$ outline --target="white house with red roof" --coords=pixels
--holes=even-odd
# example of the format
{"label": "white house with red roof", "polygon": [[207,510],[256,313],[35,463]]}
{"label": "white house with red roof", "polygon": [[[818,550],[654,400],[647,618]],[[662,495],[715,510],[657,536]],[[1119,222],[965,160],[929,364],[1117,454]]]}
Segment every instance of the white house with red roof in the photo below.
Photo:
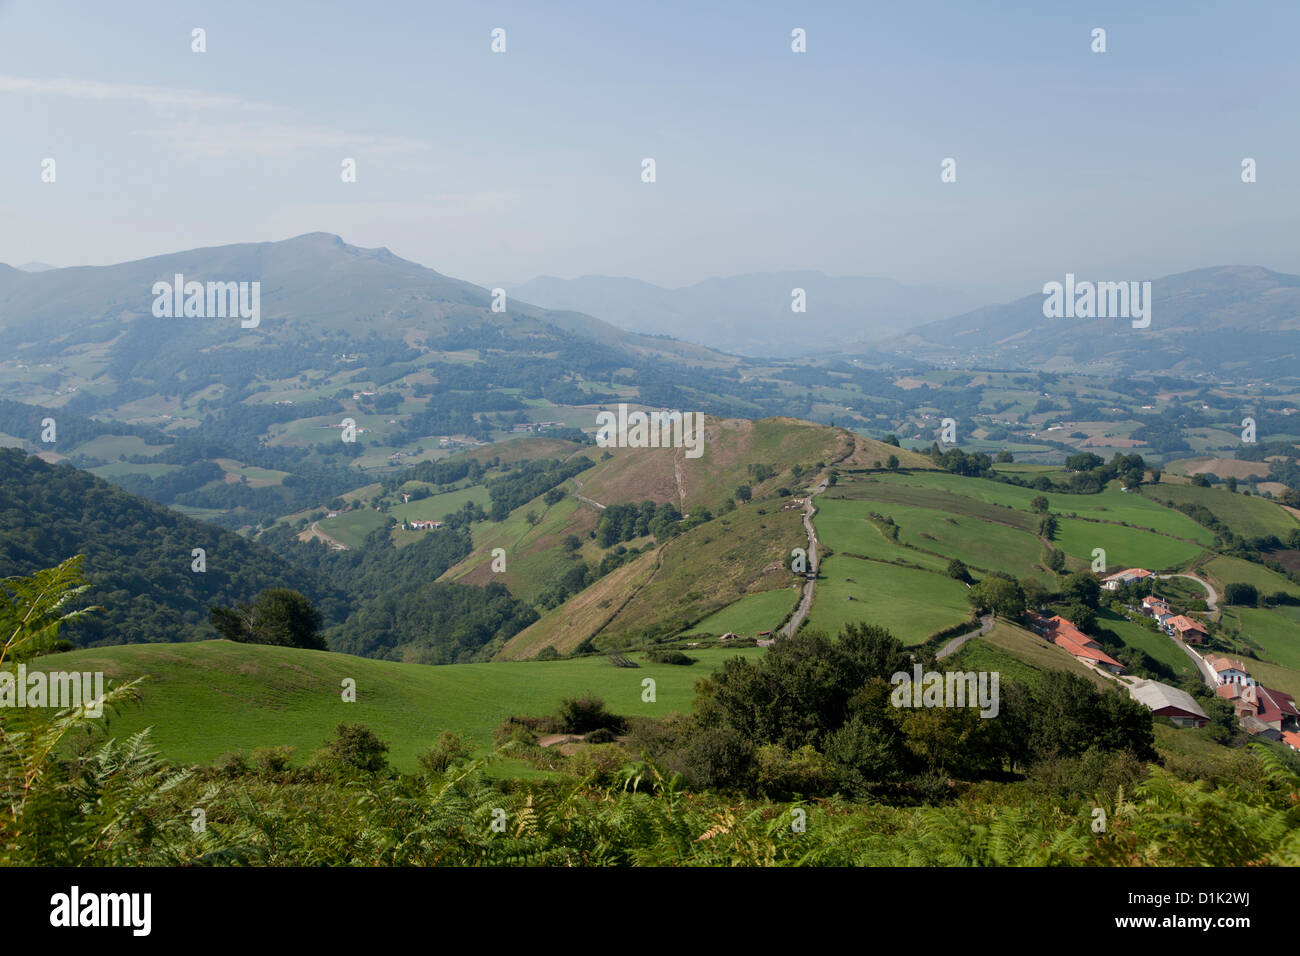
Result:
{"label": "white house with red roof", "polygon": [[1120,585],[1143,581],[1154,576],[1153,572],[1140,568],[1131,568],[1105,577],[1102,581],[1102,587],[1107,590],[1116,591]]}

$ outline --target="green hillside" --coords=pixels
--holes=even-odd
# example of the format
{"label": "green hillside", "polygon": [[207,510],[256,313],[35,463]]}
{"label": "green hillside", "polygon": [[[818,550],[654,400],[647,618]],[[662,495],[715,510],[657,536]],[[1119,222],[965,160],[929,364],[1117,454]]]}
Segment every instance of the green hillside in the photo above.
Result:
{"label": "green hillside", "polygon": [[[673,711],[689,711],[695,683],[729,655],[758,656],[761,649],[701,649],[690,652],[699,662],[691,666],[653,664],[634,654],[640,668],[618,668],[602,656],[549,662],[450,665],[437,667],[372,660],[327,652],[296,650],[215,640],[179,645],[126,646],[85,650],[39,658],[28,669],[104,672],[106,681],[123,681],[147,675],[140,704],[109,718],[112,734],[122,736],[150,726],[163,755],[180,763],[207,763],[228,752],[272,745],[295,746],[298,761],[320,747],[339,722],[364,723],[391,744],[392,763],[406,771],[415,769],[415,756],[429,747],[442,730],[453,730],[482,750],[490,748],[492,731],[509,716],[551,714],[563,697],[589,692],[601,696],[614,714],[662,717]],[[356,703],[343,703],[341,686],[348,677],[356,682]],[[642,680],[656,680],[656,702],[642,702]]]}

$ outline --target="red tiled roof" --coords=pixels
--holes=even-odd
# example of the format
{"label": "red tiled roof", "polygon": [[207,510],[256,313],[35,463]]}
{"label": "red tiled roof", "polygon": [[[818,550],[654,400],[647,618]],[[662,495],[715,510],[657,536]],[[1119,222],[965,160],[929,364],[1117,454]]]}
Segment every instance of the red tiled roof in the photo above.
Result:
{"label": "red tiled roof", "polygon": [[1295,749],[1300,749],[1300,733],[1289,731],[1282,733],[1283,742]]}
{"label": "red tiled roof", "polygon": [[1124,666],[1102,651],[1072,638],[1064,634],[1057,634],[1054,639],[1055,643],[1074,656],[1121,668]]}
{"label": "red tiled roof", "polygon": [[1266,723],[1282,720],[1287,717],[1299,717],[1300,713],[1296,708],[1292,697],[1282,692],[1270,689],[1258,684],[1256,688],[1258,696],[1258,719]]}
{"label": "red tiled roof", "polygon": [[1229,658],[1215,655],[1207,655],[1205,659],[1216,673],[1221,673],[1227,670],[1236,670],[1249,674],[1243,662],[1233,660]]}
{"label": "red tiled roof", "polygon": [[1204,634],[1208,634],[1204,626],[1197,622],[1183,615],[1179,615],[1172,618],[1168,623],[1172,627],[1181,632],[1190,630],[1194,630]]}

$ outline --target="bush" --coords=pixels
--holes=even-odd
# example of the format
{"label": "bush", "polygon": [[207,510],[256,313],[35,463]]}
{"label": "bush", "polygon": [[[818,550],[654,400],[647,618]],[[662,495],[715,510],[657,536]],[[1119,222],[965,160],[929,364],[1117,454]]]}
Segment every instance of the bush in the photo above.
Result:
{"label": "bush", "polygon": [[1224,597],[1225,603],[1233,605],[1257,606],[1259,597],[1255,586],[1247,583],[1230,583],[1225,586]]}
{"label": "bush", "polygon": [[603,699],[593,696],[573,696],[562,701],[557,712],[557,721],[562,733],[583,734],[604,728],[618,731],[622,729],[622,720],[607,711]]}
{"label": "bush", "polygon": [[335,730],[335,738],[328,741],[322,754],[323,762],[367,773],[379,773],[388,769],[386,754],[390,747],[381,740],[365,725],[349,725],[340,723]]}
{"label": "bush", "polygon": [[272,774],[283,773],[290,769],[291,761],[295,748],[287,746],[258,747],[251,752],[251,761],[258,771],[265,774]]}
{"label": "bush", "polygon": [[472,754],[471,748],[456,734],[448,730],[443,730],[434,744],[424,753],[417,757],[418,764],[428,773],[443,773],[452,766],[469,758]]}
{"label": "bush", "polygon": [[675,665],[691,665],[697,661],[680,650],[668,649],[656,649],[648,652],[647,656],[648,660],[655,663]]}

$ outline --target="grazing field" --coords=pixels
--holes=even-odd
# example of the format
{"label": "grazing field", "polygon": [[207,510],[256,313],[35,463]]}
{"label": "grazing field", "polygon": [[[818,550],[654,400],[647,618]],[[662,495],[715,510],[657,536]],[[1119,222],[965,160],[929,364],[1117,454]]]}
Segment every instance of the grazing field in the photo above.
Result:
{"label": "grazing field", "polygon": [[319,529],[349,548],[356,549],[362,547],[367,534],[376,529],[386,527],[388,516],[369,508],[361,508],[341,513],[337,517],[321,519],[318,524]]}
{"label": "grazing field", "polygon": [[1300,596],[1300,586],[1267,568],[1238,558],[1220,556],[1212,559],[1204,565],[1204,570],[1218,582],[1220,595],[1223,595],[1223,587],[1230,583],[1242,583],[1254,585],[1260,594],[1267,595],[1279,592]]}
{"label": "grazing field", "polygon": [[901,541],[918,549],[938,552],[948,558],[958,558],[974,568],[1005,571],[1016,577],[1036,576],[1047,582],[1054,580],[1052,575],[1038,566],[1043,552],[1042,544],[1035,536],[1015,528],[961,515],[912,506],[873,502],[870,507],[893,519],[900,529],[899,536]]}
{"label": "grazing field", "polygon": [[1144,652],[1156,660],[1168,666],[1180,677],[1196,677],[1196,669],[1189,657],[1165,634],[1149,630],[1141,624],[1130,620],[1104,607],[1097,615],[1098,624],[1102,627],[1113,631],[1128,645]]}
{"label": "grazing field", "polygon": [[1030,502],[1039,495],[1047,498],[1050,510],[1059,515],[1077,514],[1082,517],[1111,522],[1122,522],[1210,545],[1214,542],[1214,534],[1181,513],[1165,507],[1138,494],[1121,492],[1113,486],[1098,494],[1065,494],[1054,492],[1041,492],[988,479],[962,477],[946,473],[925,473],[908,475],[885,475],[880,477],[881,482],[937,489],[948,494],[977,499],[1027,512],[1031,511]]}
{"label": "grazing field", "polygon": [[1170,501],[1176,504],[1194,504],[1204,506],[1237,534],[1246,537],[1263,537],[1275,535],[1284,542],[1292,531],[1300,529],[1300,520],[1279,505],[1259,496],[1229,492],[1225,489],[1200,487],[1193,485],[1160,485],[1145,487],[1144,494],[1151,498]]}
{"label": "grazing field", "polygon": [[1240,626],[1243,636],[1261,647],[1263,656],[1273,662],[1288,668],[1300,670],[1300,607],[1282,606],[1268,609],[1244,607],[1235,607],[1225,611],[1225,617],[1236,619]]}
{"label": "grazing field", "polygon": [[841,555],[835,555],[823,561],[807,626],[835,634],[847,623],[863,621],[885,627],[907,645],[920,644],[933,633],[971,618],[972,614],[964,585],[944,575]]}
{"label": "grazing field", "polygon": [[1138,566],[1154,570],[1181,568],[1204,551],[1199,545],[1156,534],[1144,529],[1071,518],[1061,518],[1054,544],[1069,555],[1091,562],[1093,549],[1102,548],[1106,553],[1107,567],[1113,569]]}
{"label": "grazing field", "polygon": [[759,632],[776,629],[796,608],[802,593],[800,588],[794,587],[747,595],[725,608],[706,618],[690,629],[689,634],[721,634],[732,632],[742,636],[753,636]]}
{"label": "grazing field", "polygon": [[886,561],[899,560],[942,572],[947,567],[948,559],[908,548],[886,537],[868,517],[869,513],[878,510],[874,505],[861,501],[833,498],[824,495],[817,498],[817,511],[814,517],[814,524],[820,541],[835,552]]}
{"label": "grazing field", "polygon": [[490,505],[490,499],[486,487],[479,485],[459,489],[417,500],[396,504],[388,512],[400,522],[411,520],[441,520],[449,513],[460,510],[469,501],[486,510]]}
{"label": "grazing field", "polygon": [[[140,706],[129,706],[109,718],[112,735],[120,737],[153,726],[155,743],[166,757],[181,763],[208,763],[227,752],[271,745],[297,747],[296,764],[321,747],[339,722],[366,724],[391,746],[390,761],[402,770],[415,770],[415,757],[429,747],[443,729],[461,734],[481,752],[490,748],[492,731],[511,714],[551,714],[563,697],[590,692],[602,697],[612,713],[658,717],[690,709],[695,683],[729,656],[756,657],[766,652],[757,648],[691,649],[692,666],[653,664],[638,654],[628,655],[642,665],[635,669],[614,667],[605,656],[547,662],[430,666],[380,661],[340,654],[217,641],[195,643],[131,645],[74,652],[38,658],[39,668],[61,671],[103,671],[110,683],[147,675]],[[344,704],[340,693],[344,678],[356,680],[357,702]],[[656,680],[656,703],[642,702],[642,680],[648,676]]]}

